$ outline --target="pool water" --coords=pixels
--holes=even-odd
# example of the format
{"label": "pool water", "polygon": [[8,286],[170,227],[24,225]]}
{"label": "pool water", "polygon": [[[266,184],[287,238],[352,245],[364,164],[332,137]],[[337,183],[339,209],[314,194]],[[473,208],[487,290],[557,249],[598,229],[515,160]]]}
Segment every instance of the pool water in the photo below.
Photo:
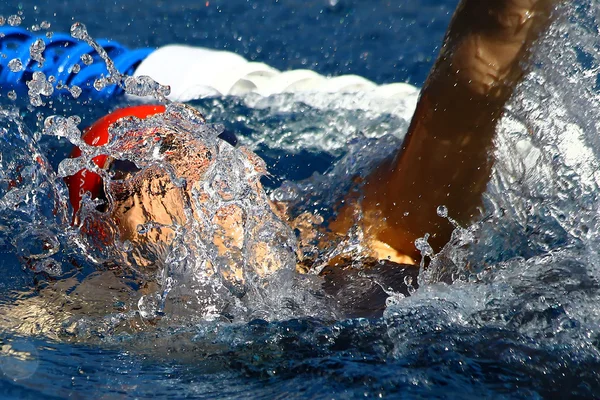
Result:
{"label": "pool water", "polygon": [[[56,327],[50,334],[37,335],[48,322],[71,309],[73,304],[28,309],[24,319],[39,318],[39,326],[31,326],[29,334],[8,327],[0,331],[0,396],[4,398],[328,398],[389,397],[495,398],[596,397],[600,386],[599,239],[600,147],[597,116],[599,53],[597,0],[586,0],[560,8],[560,17],[536,51],[533,69],[517,90],[498,129],[495,154],[497,160],[485,198],[484,221],[455,231],[453,239],[420,278],[419,288],[409,297],[391,293],[382,318],[349,319],[333,315],[308,292],[289,286],[291,296],[274,291],[257,312],[235,319],[190,319],[186,314],[165,315],[164,322],[141,329],[124,329],[118,302],[70,325]],[[311,68],[325,75],[358,74],[379,83],[406,82],[421,86],[434,60],[456,1],[397,1],[301,0],[257,2],[128,1],[105,5],[64,2],[0,4],[0,16],[22,11],[24,27],[49,20],[55,32],[67,32],[74,21],[84,22],[93,38],[109,37],[133,48],[178,43],[230,50],[281,69]],[[302,209],[321,212],[349,184],[349,173],[359,173],[399,148],[415,102],[399,105],[366,96],[330,95],[280,95],[267,98],[212,98],[191,103],[212,123],[221,124],[267,161],[271,175],[263,181],[272,195],[290,198]],[[69,212],[65,204],[55,204],[65,187],[48,184],[72,147],[67,140],[40,134],[45,118],[52,115],[79,116],[83,127],[127,100],[123,98],[98,102],[63,97],[37,109],[28,106],[24,95],[13,101],[1,92],[1,162],[26,165],[21,175],[30,178],[37,197],[21,209],[5,209],[10,199],[0,199],[1,305],[41,298],[42,304],[56,305],[52,297],[38,297],[53,280],[21,266],[17,256],[38,251],[30,226],[56,234],[60,245],[68,240]],[[80,249],[61,249],[44,268],[61,267],[66,277],[97,276],[101,285],[105,275]],[[109,283],[124,296],[131,292],[132,284]],[[4,169],[2,180],[19,178],[16,170]],[[49,161],[36,163],[30,159],[36,152]],[[95,307],[93,286],[87,307]],[[454,284],[442,283],[450,275]]]}

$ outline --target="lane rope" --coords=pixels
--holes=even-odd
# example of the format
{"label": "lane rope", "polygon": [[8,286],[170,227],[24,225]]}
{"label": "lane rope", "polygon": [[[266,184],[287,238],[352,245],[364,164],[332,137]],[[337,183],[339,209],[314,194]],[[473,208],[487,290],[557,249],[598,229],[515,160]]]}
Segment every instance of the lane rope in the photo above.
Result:
{"label": "lane rope", "polygon": [[[169,45],[155,49],[148,48],[130,49],[112,40],[101,39],[97,42],[105,49],[120,73],[135,76],[149,76],[158,82],[171,88],[170,100],[183,102],[205,97],[234,95],[241,96],[251,93],[266,96],[281,93],[316,92],[320,93],[367,92],[381,98],[406,97],[418,91],[414,86],[404,83],[380,85],[357,75],[348,75],[328,77],[306,69],[280,71],[264,63],[249,61],[235,53],[185,45]],[[25,89],[36,71],[43,72],[48,79],[58,85],[79,88],[93,98],[108,98],[125,94],[123,88],[117,85],[109,85],[97,90],[93,83],[109,74],[104,62],[91,46],[66,34],[58,33],[33,33],[22,28],[6,26],[0,28],[0,84],[3,89]],[[40,57],[44,59],[43,63],[38,62]]]}

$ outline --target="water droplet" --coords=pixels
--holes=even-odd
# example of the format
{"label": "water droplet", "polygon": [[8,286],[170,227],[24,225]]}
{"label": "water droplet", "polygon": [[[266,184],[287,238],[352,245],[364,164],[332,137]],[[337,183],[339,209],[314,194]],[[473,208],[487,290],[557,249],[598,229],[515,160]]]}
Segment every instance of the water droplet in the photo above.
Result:
{"label": "water droplet", "polygon": [[74,175],[75,174],[84,167],[82,164],[81,160],[77,159],[70,158],[66,158],[60,162],[57,171],[57,175],[62,178]]}
{"label": "water droplet", "polygon": [[72,66],[70,73],[75,74],[79,73],[81,69],[81,68],[80,64],[76,64]]}
{"label": "water droplet", "polygon": [[79,86],[75,85],[73,85],[69,90],[72,96],[76,99],[81,95],[82,91],[82,90]]}
{"label": "water droplet", "polygon": [[32,59],[36,61],[41,65],[44,63],[45,59],[43,56],[43,53],[46,47],[44,40],[40,38],[38,38],[30,47],[30,55]]}
{"label": "water droplet", "polygon": [[95,80],[93,85],[94,87],[97,91],[101,91],[103,89],[107,86],[107,80],[104,78],[100,78]]}
{"label": "water droplet", "polygon": [[122,245],[122,247],[123,251],[128,252],[132,251],[134,249],[133,245],[130,240],[125,240]]}
{"label": "water droplet", "polygon": [[33,79],[29,81],[28,80],[27,85],[29,89],[28,94],[30,99],[30,103],[34,106],[40,106],[44,104],[41,99],[41,95],[46,96],[50,96],[54,92],[54,88],[50,82],[46,78],[46,76],[43,72],[37,71],[33,73]]}
{"label": "water droplet", "polygon": [[21,24],[22,20],[20,16],[16,15],[12,15],[10,16],[9,16],[7,21],[10,26],[17,26]]}
{"label": "water droplet", "polygon": [[77,39],[84,40],[88,38],[88,34],[86,26],[82,23],[76,22],[71,27],[70,32],[71,36]]}
{"label": "water droplet", "polygon": [[446,206],[442,205],[440,205],[437,209],[437,215],[443,218],[447,218],[448,216],[448,210]]}
{"label": "water droplet", "polygon": [[51,23],[47,21],[42,21],[40,24],[40,28],[42,29],[46,29],[46,30],[50,28],[51,27]]}
{"label": "water droplet", "polygon": [[12,59],[8,64],[10,71],[14,72],[18,72],[22,70],[23,69],[23,65],[20,59],[14,58],[16,59]]}
{"label": "water droplet", "polygon": [[11,100],[13,100],[13,101],[17,99],[17,95],[15,91],[13,90],[12,90],[7,93],[7,97]]}
{"label": "water droplet", "polygon": [[36,347],[28,341],[23,339],[18,339],[8,342],[4,342],[0,348],[4,354],[12,354],[8,357],[5,356],[0,359],[0,369],[4,375],[13,380],[18,381],[31,378],[38,370],[40,362],[39,354]]}
{"label": "water droplet", "polygon": [[84,54],[80,57],[82,61],[85,65],[91,65],[93,62],[93,57],[89,54]]}
{"label": "water droplet", "polygon": [[[59,137],[66,137],[70,141],[75,144],[80,140],[81,132],[77,127],[80,121],[79,116],[73,116],[68,118],[54,115],[56,116],[49,116],[44,122],[43,134]],[[63,162],[70,160],[75,160],[73,159],[65,159]]]}
{"label": "water droplet", "polygon": [[170,91],[170,87],[161,85],[157,82],[148,76],[140,76],[136,77],[127,77],[125,80],[125,90],[127,94],[132,95],[143,97],[146,96],[154,96],[165,97],[169,95]]}
{"label": "water droplet", "polygon": [[415,242],[415,247],[420,251],[422,258],[420,263],[420,267],[424,269],[425,257],[431,257],[434,253],[433,249],[432,248],[428,242],[430,236],[427,232],[427,234],[425,234],[423,238],[418,238]]}

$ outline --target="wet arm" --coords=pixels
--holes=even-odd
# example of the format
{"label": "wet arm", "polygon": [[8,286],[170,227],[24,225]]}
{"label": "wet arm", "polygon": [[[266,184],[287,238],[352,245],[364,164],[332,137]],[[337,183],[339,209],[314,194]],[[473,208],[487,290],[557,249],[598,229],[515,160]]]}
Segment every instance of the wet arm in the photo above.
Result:
{"label": "wet arm", "polygon": [[413,241],[427,233],[433,234],[430,243],[436,251],[448,241],[453,228],[449,222],[437,215],[436,210],[439,205],[447,206],[451,217],[464,224],[471,222],[479,213],[482,195],[488,182],[493,161],[491,151],[497,122],[502,114],[504,106],[524,74],[533,43],[548,26],[555,7],[560,0],[462,0],[457,8],[446,35],[440,55],[425,84],[412,122],[402,148],[395,158],[378,169],[367,179],[363,207],[366,223],[375,239],[386,243],[402,253],[419,259]]}

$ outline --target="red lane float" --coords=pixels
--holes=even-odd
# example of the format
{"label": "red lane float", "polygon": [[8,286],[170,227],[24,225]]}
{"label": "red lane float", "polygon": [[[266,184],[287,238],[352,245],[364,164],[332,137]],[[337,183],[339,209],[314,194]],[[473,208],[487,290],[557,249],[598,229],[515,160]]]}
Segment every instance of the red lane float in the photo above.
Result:
{"label": "red lane float", "polygon": [[[109,127],[119,119],[132,116],[143,119],[149,116],[165,112],[165,106],[161,105],[140,105],[119,109],[101,118],[83,132],[82,138],[88,145],[95,146],[101,146],[107,144],[109,139]],[[69,198],[74,210],[74,215],[78,212],[83,194],[89,192],[92,198],[98,198],[103,184],[101,176],[93,172],[86,169],[82,169],[75,174],[65,178],[69,193]],[[100,155],[93,158],[93,162],[100,168],[104,168],[108,157],[107,155]],[[81,150],[76,146],[69,157],[74,158],[81,156]]]}

